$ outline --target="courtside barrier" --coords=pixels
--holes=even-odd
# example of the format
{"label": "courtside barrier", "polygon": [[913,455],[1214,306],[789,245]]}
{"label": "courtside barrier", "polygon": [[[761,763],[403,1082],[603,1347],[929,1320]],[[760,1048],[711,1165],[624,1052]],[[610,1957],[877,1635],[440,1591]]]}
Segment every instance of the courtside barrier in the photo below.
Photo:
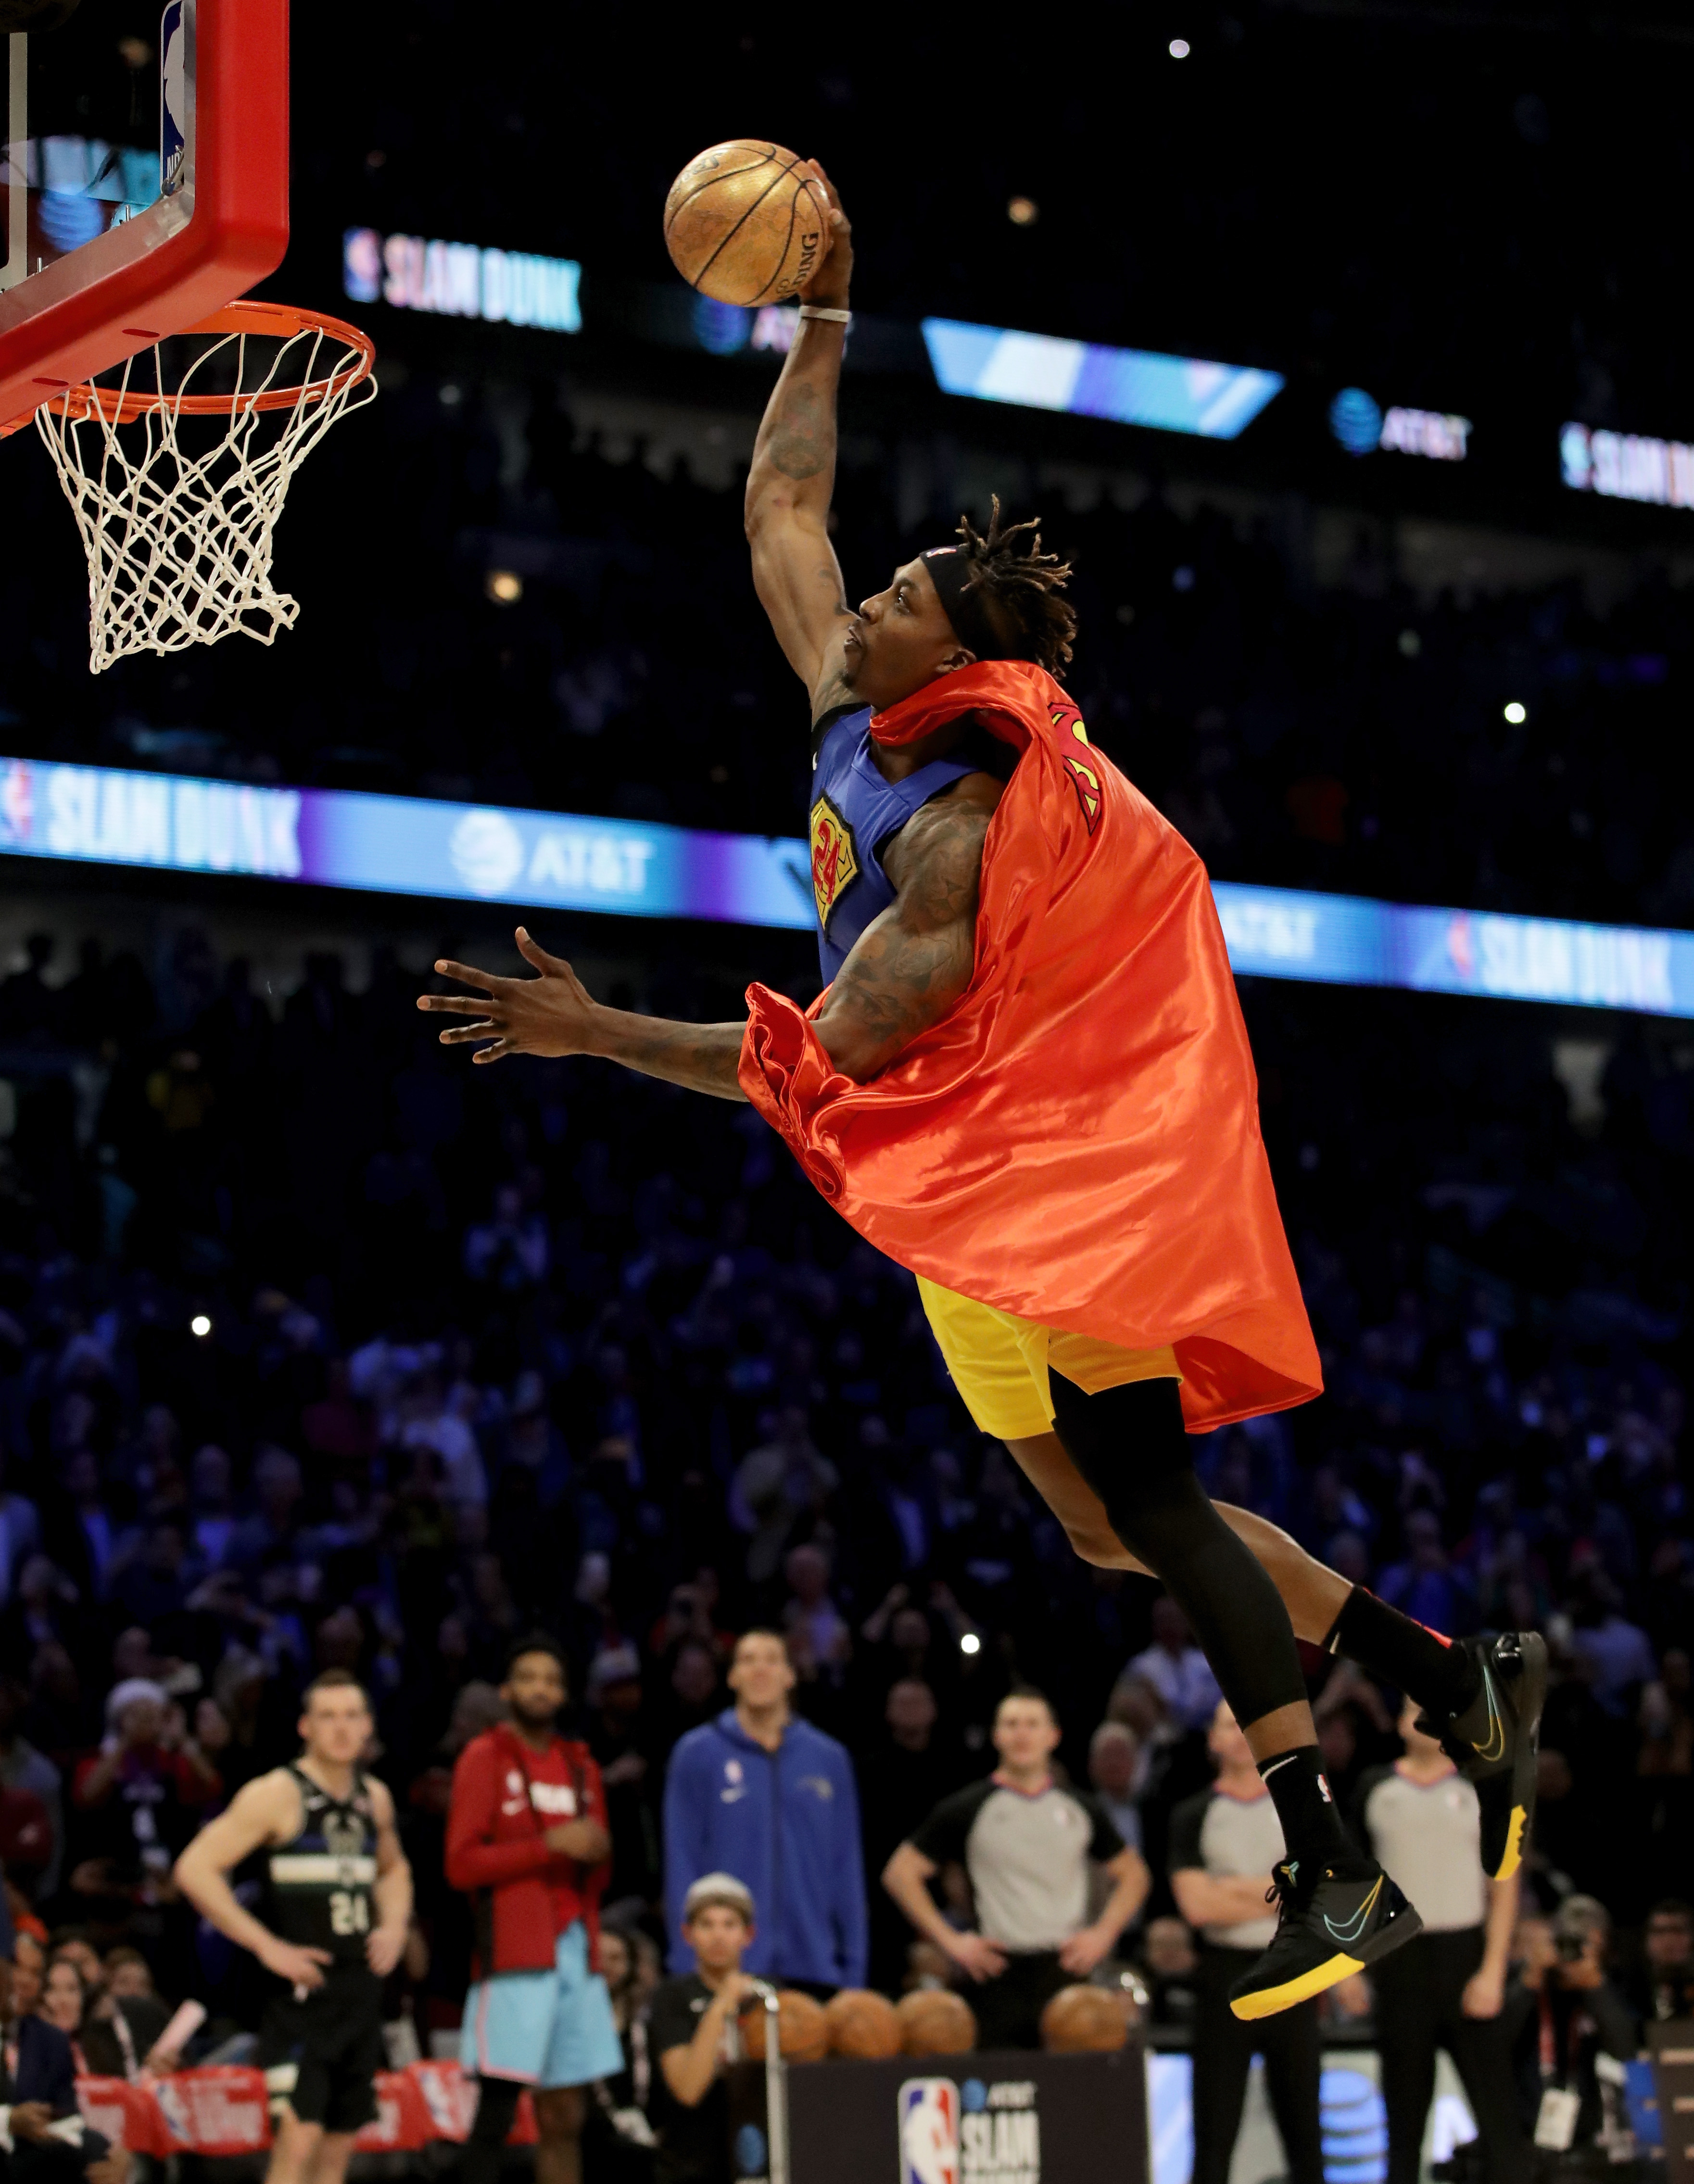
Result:
{"label": "courtside barrier", "polygon": [[[203,2157],[243,2155],[266,2150],[272,2140],[264,2073],[254,2067],[207,2064],[134,2082],[105,2075],[77,2078],[78,2108],[91,2127],[129,2151],[164,2159],[187,2153]],[[379,2115],[357,2135],[358,2150],[376,2153],[412,2152],[436,2141],[464,2142],[476,2110],[474,2087],[455,2060],[427,2060],[375,2076]],[[527,2093],[521,2097],[509,2143],[533,2144],[537,2135],[532,2104]]]}

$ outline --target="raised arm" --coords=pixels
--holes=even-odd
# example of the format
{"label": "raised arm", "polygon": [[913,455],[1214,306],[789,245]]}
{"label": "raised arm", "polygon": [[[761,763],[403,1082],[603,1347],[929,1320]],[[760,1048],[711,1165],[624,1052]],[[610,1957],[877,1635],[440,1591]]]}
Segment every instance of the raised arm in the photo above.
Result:
{"label": "raised arm", "polygon": [[[839,638],[849,615],[841,576],[827,526],[836,460],[836,400],[846,328],[842,322],[802,318],[761,424],[746,489],[744,514],[755,588],[785,655],[813,697],[813,719],[841,699]],[[832,208],[832,248],[801,298],[805,304],[845,310],[852,265],[851,231],[836,192],[816,162],[811,169],[827,191]]]}
{"label": "raised arm", "polygon": [[[889,1066],[908,1044],[950,1011],[967,987],[974,967],[975,927],[984,838],[1000,787],[987,775],[971,775],[921,809],[890,847],[884,866],[899,890],[895,901],[865,929],[833,983],[815,1027],[835,1068],[862,1083]],[[738,1076],[745,1022],[699,1025],[650,1017],[595,1004],[568,963],[552,957],[519,928],[516,944],[540,975],[533,978],[502,978],[443,959],[436,971],[482,989],[476,994],[424,994],[417,1004],[424,1011],[476,1019],[442,1031],[442,1044],[474,1044],[478,1064],[517,1054],[599,1056],[648,1075],[728,1100],[745,1100]]]}

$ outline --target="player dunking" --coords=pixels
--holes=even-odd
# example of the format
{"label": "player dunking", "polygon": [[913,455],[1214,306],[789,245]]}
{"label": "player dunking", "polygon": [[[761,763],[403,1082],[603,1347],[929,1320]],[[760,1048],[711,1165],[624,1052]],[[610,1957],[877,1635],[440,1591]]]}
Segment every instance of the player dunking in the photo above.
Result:
{"label": "player dunking", "polygon": [[593,1054],[719,1097],[750,1100],[784,1136],[811,1180],[864,1235],[915,1272],[938,1344],[978,1426],[1001,1437],[1089,1554],[1156,1574],[1193,1626],[1275,1802],[1285,1842],[1277,1938],[1232,1992],[1235,2013],[1251,2019],[1290,2007],[1400,1945],[1420,1924],[1390,1880],[1345,1837],[1322,1774],[1294,1634],[1341,1649],[1412,1693],[1479,1791],[1489,1871],[1515,1869],[1530,1814],[1546,1653],[1533,1635],[1452,1646],[1336,1577],[1250,1513],[1214,1509],[1195,1476],[1186,1433],[1311,1399],[1322,1381],[1260,1138],[1251,1059],[1204,868],[1180,838],[1095,748],[1055,675],[1070,658],[1076,618],[1033,524],[973,530],[898,569],[889,587],[850,610],[827,531],[852,248],[834,191],[833,237],[760,430],[745,502],[756,590],[812,705],[811,854],[825,993],[805,1013],[755,984],[746,1021],[696,1027],[599,1007],[566,965],[518,933],[536,979],[503,979],[443,961],[478,997],[424,995],[421,1007],[478,1019],[443,1033],[488,1063],[510,1053]]}
{"label": "player dunking", "polygon": [[[356,2132],[377,2114],[373,2078],[384,2066],[382,1983],[401,1958],[412,1910],[412,1879],[396,1832],[392,1794],[359,1764],[373,1729],[365,1691],[346,1670],[327,1670],[307,1687],[298,1727],[304,1748],[298,1760],[248,1782],[180,1855],[175,1875],[186,1896],[219,1930],[255,1955],[276,1981],[260,2027],[258,2061],[265,2072],[275,2131],[266,2184],[343,2184]],[[248,1911],[231,1891],[229,1873],[258,1850],[267,1852],[268,1924]]]}

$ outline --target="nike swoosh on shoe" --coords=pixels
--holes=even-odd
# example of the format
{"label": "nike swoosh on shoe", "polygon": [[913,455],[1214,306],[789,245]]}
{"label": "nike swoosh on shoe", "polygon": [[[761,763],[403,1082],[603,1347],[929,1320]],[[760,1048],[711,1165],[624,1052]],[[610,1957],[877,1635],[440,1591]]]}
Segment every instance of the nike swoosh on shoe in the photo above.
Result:
{"label": "nike swoosh on shoe", "polygon": [[1485,1763],[1491,1763],[1502,1758],[1506,1747],[1506,1731],[1491,1675],[1485,1660],[1480,1665],[1484,1690],[1489,1709],[1489,1726],[1485,1742],[1471,1740],[1472,1747]]}
{"label": "nike swoosh on shoe", "polygon": [[1331,1936],[1339,1942],[1348,1942],[1357,1939],[1374,1908],[1384,1884],[1379,1875],[1370,1892],[1352,1919],[1339,1926],[1325,1914],[1323,1922]]}

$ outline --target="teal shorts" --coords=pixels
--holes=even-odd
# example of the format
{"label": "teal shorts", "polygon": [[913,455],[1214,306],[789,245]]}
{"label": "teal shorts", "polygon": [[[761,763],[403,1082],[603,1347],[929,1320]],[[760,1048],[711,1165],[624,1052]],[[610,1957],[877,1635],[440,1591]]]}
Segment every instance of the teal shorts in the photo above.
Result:
{"label": "teal shorts", "polygon": [[558,1937],[554,1970],[505,1973],[471,1986],[461,2030],[460,2061],[466,2074],[508,2079],[543,2089],[581,2086],[618,2074],[624,2062],[605,1981],[588,1969],[587,1929],[577,1920]]}

